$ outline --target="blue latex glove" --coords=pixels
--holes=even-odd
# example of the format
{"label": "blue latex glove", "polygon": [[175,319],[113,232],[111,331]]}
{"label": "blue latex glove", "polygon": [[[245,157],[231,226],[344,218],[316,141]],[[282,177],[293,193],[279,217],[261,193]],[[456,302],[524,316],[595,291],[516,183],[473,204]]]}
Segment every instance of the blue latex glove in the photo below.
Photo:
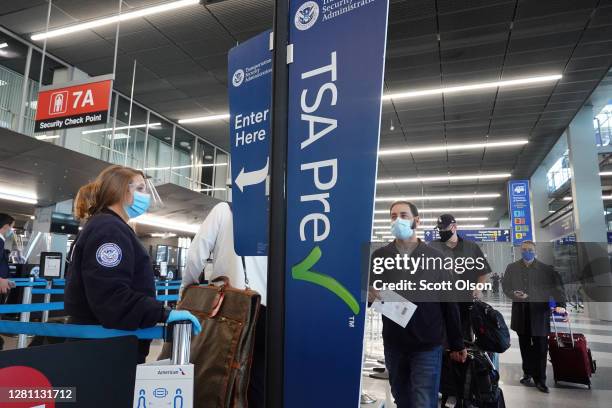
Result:
{"label": "blue latex glove", "polygon": [[187,311],[183,310],[172,310],[169,315],[166,323],[170,323],[183,320],[187,320],[192,322],[192,330],[194,335],[196,336],[201,333],[202,329],[201,325],[198,319],[194,315]]}

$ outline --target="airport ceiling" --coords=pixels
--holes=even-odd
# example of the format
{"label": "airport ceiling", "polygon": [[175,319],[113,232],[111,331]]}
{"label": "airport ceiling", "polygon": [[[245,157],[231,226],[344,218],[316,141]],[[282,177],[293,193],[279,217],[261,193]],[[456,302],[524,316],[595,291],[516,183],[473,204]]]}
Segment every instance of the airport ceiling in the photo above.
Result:
{"label": "airport ceiling", "polygon": [[[529,139],[529,144],[518,147],[413,154],[381,157],[378,178],[389,178],[510,172],[515,179],[530,176],[576,113],[608,71],[612,62],[612,0],[391,0],[385,80],[385,93],[562,73],[561,81],[384,102],[381,141],[382,148],[498,141],[519,138]],[[133,60],[138,60],[134,99],[172,119],[227,112],[227,50],[237,43],[271,27],[274,1],[270,0],[203,0],[203,4],[121,23],[116,88],[129,95]],[[495,206],[495,211],[485,214],[494,222],[506,212],[505,180],[482,180],[378,185],[378,196],[490,193],[502,193],[500,199],[427,201],[424,206],[437,207]],[[109,26],[48,40],[49,52],[91,75],[106,74],[112,70],[115,26]],[[44,0],[3,0],[0,12],[0,25],[26,38],[33,32],[44,31],[47,6]],[[50,26],[54,28],[116,13],[118,0],[54,0]],[[226,149],[229,144],[228,126],[225,121],[188,126],[192,130]],[[161,0],[125,0],[124,10],[158,4]],[[378,203],[377,208],[383,209],[388,203]]]}

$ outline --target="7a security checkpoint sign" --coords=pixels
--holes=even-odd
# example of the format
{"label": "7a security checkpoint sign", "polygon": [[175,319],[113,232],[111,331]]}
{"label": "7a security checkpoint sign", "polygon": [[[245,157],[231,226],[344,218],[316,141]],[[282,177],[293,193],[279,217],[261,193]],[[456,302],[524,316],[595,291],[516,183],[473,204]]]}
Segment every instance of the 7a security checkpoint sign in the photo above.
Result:
{"label": "7a security checkpoint sign", "polygon": [[290,5],[290,42],[293,48],[293,61],[289,66],[286,257],[284,406],[293,408],[332,407],[359,407],[365,308],[365,288],[362,284],[362,250],[370,240],[374,203],[387,25],[388,0],[333,0],[301,1],[291,0]]}
{"label": "7a security checkpoint sign", "polygon": [[234,237],[234,245],[236,253],[243,256],[266,256],[268,249],[269,195],[268,195],[270,136],[270,113],[272,78],[272,53],[270,49],[270,31],[266,31],[231,49],[228,56],[228,64],[230,119],[232,202]]}
{"label": "7a security checkpoint sign", "polygon": [[63,129],[95,125],[102,123],[106,123],[109,109],[112,86],[112,75],[90,78],[85,82],[75,82],[66,84],[43,87],[39,90],[35,122],[35,132],[55,131]]}

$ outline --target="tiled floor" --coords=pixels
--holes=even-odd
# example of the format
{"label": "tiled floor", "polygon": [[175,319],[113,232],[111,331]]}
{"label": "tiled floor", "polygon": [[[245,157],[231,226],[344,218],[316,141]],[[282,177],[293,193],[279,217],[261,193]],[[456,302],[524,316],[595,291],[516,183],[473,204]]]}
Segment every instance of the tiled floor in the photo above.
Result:
{"label": "tiled floor", "polygon": [[[612,407],[612,322],[605,322],[588,318],[582,313],[572,313],[572,330],[585,334],[590,348],[597,363],[597,371],[592,378],[592,389],[588,390],[586,386],[560,383],[554,385],[552,367],[549,362],[547,371],[550,394],[544,394],[531,387],[522,386],[519,381],[522,374],[520,353],[516,333],[511,330],[512,342],[511,348],[500,356],[500,370],[501,382],[507,408],[573,408],[577,407],[592,408]],[[379,400],[374,404],[361,406],[380,408],[385,402],[384,408],[394,408],[394,404],[385,401],[388,388],[386,380],[373,379],[368,376],[372,373],[372,367],[381,365],[376,361],[383,356],[382,338],[380,338],[381,322],[378,316],[368,317],[368,326],[366,337],[366,361],[363,372],[363,391]],[[509,326],[510,320],[511,304],[497,297],[484,299],[501,312]],[[568,326],[563,325],[558,328],[562,331]]]}

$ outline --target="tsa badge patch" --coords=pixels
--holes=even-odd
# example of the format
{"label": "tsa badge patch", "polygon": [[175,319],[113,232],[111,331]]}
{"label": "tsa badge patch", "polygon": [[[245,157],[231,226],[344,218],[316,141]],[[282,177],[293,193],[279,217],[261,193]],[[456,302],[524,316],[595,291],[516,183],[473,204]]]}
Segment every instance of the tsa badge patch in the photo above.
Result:
{"label": "tsa badge patch", "polygon": [[113,243],[105,243],[98,248],[96,255],[97,262],[101,265],[105,267],[114,267],[118,265],[121,261],[122,257],[122,253],[121,248],[117,245]]}

